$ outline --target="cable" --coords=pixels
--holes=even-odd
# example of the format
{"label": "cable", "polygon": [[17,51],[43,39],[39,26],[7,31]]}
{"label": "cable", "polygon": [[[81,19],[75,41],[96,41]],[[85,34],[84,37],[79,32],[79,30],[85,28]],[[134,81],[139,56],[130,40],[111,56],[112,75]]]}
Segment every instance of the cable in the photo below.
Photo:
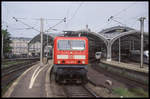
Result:
{"label": "cable", "polygon": [[105,26],[106,25],[110,24],[110,20],[109,22],[107,21],[105,21],[109,23],[106,23],[102,24],[104,25],[99,26],[99,28],[94,31],[98,31],[100,28]]}
{"label": "cable", "polygon": [[131,4],[127,7],[123,9],[117,13],[112,16],[114,17],[115,15],[115,17],[119,15],[120,13],[125,11],[131,7],[135,4],[137,3],[133,3]]}
{"label": "cable", "polygon": [[33,29],[31,28],[15,28],[13,29],[20,30],[29,29]]}
{"label": "cable", "polygon": [[[108,21],[110,21],[110,19],[111,19],[116,22],[125,26],[127,25],[125,24],[124,24],[116,20],[114,20],[114,15],[116,17],[118,15],[122,12],[125,11],[131,7],[131,6],[135,4],[136,3],[133,3],[124,9],[120,11],[112,16],[109,17]],[[104,23],[102,26],[104,26],[106,24]],[[107,25],[109,24],[108,22]],[[97,30],[98,30],[98,29],[97,28]]]}
{"label": "cable", "polygon": [[[13,20],[14,18],[17,23],[18,21],[23,24],[29,27],[28,29],[32,29],[37,31],[40,32],[40,31],[29,25],[25,23],[20,20],[16,19],[18,18],[13,17]],[[51,27],[47,30],[44,32],[47,32],[51,29],[59,24],[63,21],[66,22],[66,18],[62,19],[61,20],[61,21],[53,26]],[[46,19],[49,20],[54,20],[52,19]],[[58,20],[58,19],[54,19],[57,20]],[[59,20],[60,20],[61,19],[59,19]]]}
{"label": "cable", "polygon": [[77,12],[83,3],[84,2],[80,3],[80,4],[73,15],[70,19],[67,19],[70,21],[74,18],[77,13]]}
{"label": "cable", "polygon": [[63,19],[59,22],[53,26],[51,27],[47,30],[44,32],[47,32],[51,29],[64,21],[65,21],[66,18]]}
{"label": "cable", "polygon": [[134,20],[133,25],[132,23],[131,27],[132,29],[135,25],[136,22],[137,24],[137,20]]}
{"label": "cable", "polygon": [[[67,20],[68,18],[70,21],[71,18],[69,19],[69,14],[69,10],[71,6],[71,4],[72,4],[74,3],[69,3],[69,6],[67,10],[66,14],[65,18],[66,17]],[[66,29],[68,28],[69,22],[67,21],[65,25]],[[72,15],[72,17],[73,17],[73,16]]]}
{"label": "cable", "polygon": [[46,19],[45,22],[45,27],[50,25],[48,23]]}
{"label": "cable", "polygon": [[[69,16],[69,13],[70,5],[67,10],[66,15],[65,16],[67,20]],[[64,27],[67,28],[68,28],[68,24],[67,21]]]}
{"label": "cable", "polygon": [[125,11],[131,7],[133,7],[131,6],[137,3],[132,3],[132,4],[120,11],[112,16],[109,17],[108,21],[112,20],[116,22],[125,26],[127,25],[125,24],[124,24],[114,19],[114,15],[115,17],[119,15],[120,13]]}
{"label": "cable", "polygon": [[124,26],[126,26],[126,24],[124,24],[114,19],[114,16],[110,16],[110,19],[109,17],[108,21],[112,20]]}
{"label": "cable", "polygon": [[80,5],[78,7],[70,20],[74,18],[77,13],[77,12],[83,3],[80,3]]}
{"label": "cable", "polygon": [[112,17],[112,20],[118,23],[124,25],[122,26],[126,26],[126,24],[124,24],[116,20],[115,21]]}
{"label": "cable", "polygon": [[13,19],[15,19],[17,23],[19,21],[23,24],[31,28],[32,29],[36,30],[36,31],[40,32],[40,31],[29,25],[25,23],[20,20],[16,19],[18,18],[13,17]]}

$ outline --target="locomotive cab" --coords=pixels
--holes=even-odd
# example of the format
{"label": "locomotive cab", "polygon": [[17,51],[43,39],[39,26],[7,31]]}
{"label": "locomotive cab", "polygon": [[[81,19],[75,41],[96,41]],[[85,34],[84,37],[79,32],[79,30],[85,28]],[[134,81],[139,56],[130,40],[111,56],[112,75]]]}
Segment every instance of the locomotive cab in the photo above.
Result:
{"label": "locomotive cab", "polygon": [[75,81],[85,82],[86,78],[87,69],[88,59],[88,39],[85,37],[56,37],[54,40],[54,68],[55,78],[56,82],[67,81],[65,80],[70,81],[76,80]]}

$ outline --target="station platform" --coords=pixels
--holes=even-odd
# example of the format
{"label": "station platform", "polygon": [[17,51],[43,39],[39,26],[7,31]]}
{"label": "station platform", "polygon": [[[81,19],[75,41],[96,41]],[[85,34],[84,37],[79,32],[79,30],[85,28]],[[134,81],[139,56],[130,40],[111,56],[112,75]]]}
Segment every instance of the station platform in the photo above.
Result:
{"label": "station platform", "polygon": [[116,67],[128,69],[139,72],[147,73],[148,75],[149,71],[149,64],[143,64],[143,68],[140,68],[140,63],[128,63],[120,62],[120,63],[117,61],[112,60],[112,61],[101,60],[101,63],[110,65]]}
{"label": "station platform", "polygon": [[21,74],[22,75],[18,77],[12,84],[8,89],[7,92],[1,97],[47,97],[47,93],[51,93],[51,90],[47,89],[47,86],[49,86],[49,80],[47,80],[49,77],[49,72],[52,67],[52,62],[53,64],[52,60],[49,60],[47,64],[45,64],[41,65],[40,62],[36,62],[38,63],[34,65],[29,68]]}

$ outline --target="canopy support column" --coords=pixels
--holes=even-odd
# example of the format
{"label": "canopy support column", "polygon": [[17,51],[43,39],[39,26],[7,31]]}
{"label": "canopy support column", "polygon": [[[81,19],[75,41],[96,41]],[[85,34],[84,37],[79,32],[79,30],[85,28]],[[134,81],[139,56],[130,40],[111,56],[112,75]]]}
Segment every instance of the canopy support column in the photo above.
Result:
{"label": "canopy support column", "polygon": [[107,48],[107,57],[106,61],[111,61],[111,45],[112,45],[110,41],[108,41]]}

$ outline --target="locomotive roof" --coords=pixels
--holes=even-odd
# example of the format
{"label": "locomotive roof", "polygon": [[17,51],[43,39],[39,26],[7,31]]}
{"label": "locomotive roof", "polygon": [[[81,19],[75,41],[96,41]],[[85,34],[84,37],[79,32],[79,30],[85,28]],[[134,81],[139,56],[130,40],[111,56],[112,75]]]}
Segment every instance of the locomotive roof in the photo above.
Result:
{"label": "locomotive roof", "polygon": [[53,39],[87,39],[87,37],[66,37],[62,36],[64,37],[60,36],[58,36]]}

